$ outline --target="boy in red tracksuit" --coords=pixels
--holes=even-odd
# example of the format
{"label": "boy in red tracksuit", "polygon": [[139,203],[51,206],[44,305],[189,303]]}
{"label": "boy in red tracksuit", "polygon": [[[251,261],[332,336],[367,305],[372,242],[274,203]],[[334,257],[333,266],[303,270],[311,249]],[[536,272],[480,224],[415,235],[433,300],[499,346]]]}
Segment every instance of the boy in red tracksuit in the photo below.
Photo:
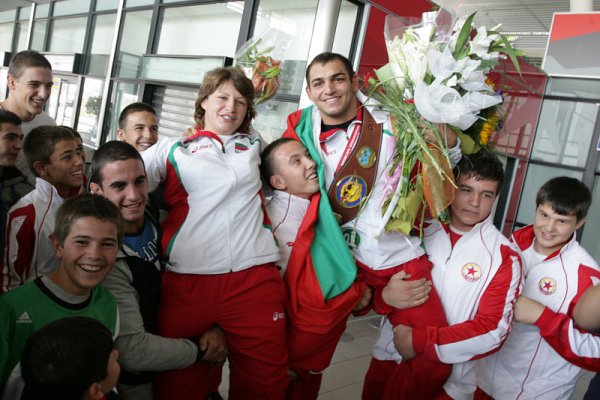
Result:
{"label": "boy in red tracksuit", "polygon": [[373,352],[373,358],[365,380],[363,400],[375,400],[381,397],[385,388],[393,393],[397,384],[394,378],[395,364],[403,357],[411,357],[417,345],[413,341],[413,332],[424,329],[434,337],[433,350],[442,362],[452,365],[452,372],[439,399],[464,399],[471,398],[476,388],[475,381],[476,360],[485,357],[499,349],[509,332],[514,300],[518,295],[522,279],[520,260],[507,238],[493,225],[492,209],[503,182],[503,166],[494,154],[484,150],[478,153],[464,156],[455,169],[457,192],[454,200],[450,207],[450,224],[432,221],[425,228],[423,241],[429,258],[433,264],[432,278],[440,297],[449,323],[448,327],[428,326],[424,328],[416,328],[398,325],[395,336],[389,323],[385,325]]}
{"label": "boy in red tracksuit", "polygon": [[574,324],[572,314],[585,290],[600,283],[600,269],[597,263],[577,241],[575,231],[583,226],[592,198],[590,190],[578,179],[567,177],[557,177],[546,182],[538,192],[536,200],[536,211],[533,224],[513,232],[512,240],[517,246],[523,263],[524,283],[522,295],[515,303],[515,318],[516,322],[502,349],[497,353],[479,362],[477,381],[478,390],[475,399],[526,399],[571,399],[581,368],[600,371],[600,339],[595,335],[581,331]]}
{"label": "boy in red tracksuit", "polygon": [[[271,221],[274,235],[278,241],[280,252],[280,258],[277,264],[287,286],[293,285],[299,269],[303,267],[296,262],[289,263],[298,231],[304,219],[312,197],[320,188],[314,162],[303,145],[296,140],[281,138],[266,147],[261,156],[261,174],[265,182],[275,189],[271,200],[267,206],[267,212]],[[317,398],[320,387],[323,371],[329,366],[339,339],[346,327],[346,320],[353,307],[363,308],[369,303],[370,291],[366,291],[365,298],[357,305],[365,288],[364,284],[358,284],[349,290],[347,294],[339,296],[327,306],[312,309],[310,313],[311,319],[307,324],[296,317],[289,296],[287,304],[289,317],[287,325],[287,342],[290,368],[295,378],[290,382],[286,394],[286,399],[308,400]],[[290,275],[286,274],[289,266]]]}

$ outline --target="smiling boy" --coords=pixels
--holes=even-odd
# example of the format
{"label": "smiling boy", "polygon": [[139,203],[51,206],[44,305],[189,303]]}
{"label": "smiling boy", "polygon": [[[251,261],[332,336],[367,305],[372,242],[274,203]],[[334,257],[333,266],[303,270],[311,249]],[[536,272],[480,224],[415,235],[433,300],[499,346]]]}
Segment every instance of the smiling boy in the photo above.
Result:
{"label": "smiling boy", "polygon": [[115,298],[105,289],[98,286],[113,267],[122,237],[122,221],[118,209],[109,201],[101,196],[84,194],[68,199],[59,209],[56,216],[56,225],[52,235],[52,246],[59,261],[58,269],[49,275],[38,278],[0,297],[0,380],[0,393],[4,392],[3,399],[18,399],[22,386],[18,364],[27,339],[33,333],[50,322],[69,316],[87,316],[98,320],[104,324],[114,336],[118,332],[118,312]]}
{"label": "smiling boy", "polygon": [[142,152],[146,150],[157,142],[158,138],[158,123],[156,113],[153,107],[145,103],[139,102],[135,102],[125,107],[122,111],[119,117],[119,127],[117,131],[117,135],[118,139],[126,142],[135,147],[137,151]]}
{"label": "smiling boy", "polygon": [[394,344],[391,325],[387,322],[374,349],[372,362],[366,378],[363,393],[363,400],[379,399],[387,381],[387,391],[395,392],[395,386],[399,384],[394,375],[394,364],[400,360],[393,344],[404,358],[413,357],[415,350],[429,352],[447,364],[453,364],[450,376],[439,399],[470,399],[476,388],[475,379],[476,360],[488,355],[500,348],[508,333],[512,316],[512,306],[521,284],[521,267],[519,257],[507,239],[493,224],[492,210],[503,183],[503,166],[495,155],[485,150],[476,153],[464,156],[455,169],[457,192],[449,209],[450,223],[432,222],[425,228],[423,240],[427,254],[434,266],[432,272],[433,283],[438,291],[449,325],[445,327],[429,326],[421,329],[433,338],[432,348],[417,348],[424,345],[412,340],[424,334],[408,326],[398,325],[395,329]]}
{"label": "smiling boy", "polygon": [[1,291],[5,292],[39,276],[49,274],[57,268],[58,262],[50,242],[50,236],[54,229],[54,222],[57,209],[72,192],[83,184],[83,160],[78,150],[75,137],[66,129],[55,126],[42,126],[34,129],[25,139],[23,149],[28,161],[29,167],[36,177],[36,189],[19,200],[9,211],[6,236],[5,259]]}
{"label": "smiling boy", "polygon": [[571,318],[573,310],[586,289],[600,282],[600,270],[595,260],[581,247],[576,239],[576,230],[583,226],[592,199],[590,190],[579,180],[567,177],[559,177],[548,180],[537,193],[535,218],[533,224],[513,232],[512,241],[517,245],[523,262],[524,284],[522,296],[517,299],[515,306],[515,321],[512,331],[501,350],[497,353],[481,361],[479,366],[477,399],[497,398],[502,399],[530,398],[541,399],[571,399],[581,368],[600,370],[600,349],[597,338],[576,328]]}

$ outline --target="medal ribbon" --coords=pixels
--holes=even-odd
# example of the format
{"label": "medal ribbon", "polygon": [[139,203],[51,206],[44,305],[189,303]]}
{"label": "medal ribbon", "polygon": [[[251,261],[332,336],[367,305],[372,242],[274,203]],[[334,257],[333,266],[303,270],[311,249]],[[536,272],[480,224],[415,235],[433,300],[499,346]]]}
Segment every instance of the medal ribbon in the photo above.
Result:
{"label": "medal ribbon", "polygon": [[336,168],[334,175],[337,175],[342,167],[346,162],[350,156],[358,140],[359,136],[362,126],[362,107],[360,107],[356,118],[360,123],[355,123],[353,130],[349,138],[341,158]]}

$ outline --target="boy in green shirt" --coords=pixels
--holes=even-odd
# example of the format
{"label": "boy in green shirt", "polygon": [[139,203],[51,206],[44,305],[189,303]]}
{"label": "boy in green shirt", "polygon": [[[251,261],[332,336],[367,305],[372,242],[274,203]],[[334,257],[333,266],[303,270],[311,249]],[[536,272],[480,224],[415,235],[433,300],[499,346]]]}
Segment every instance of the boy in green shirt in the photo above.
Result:
{"label": "boy in green shirt", "polygon": [[58,210],[54,232],[52,238],[52,244],[59,261],[59,268],[49,275],[38,278],[12,291],[0,296],[0,391],[5,399],[18,399],[22,388],[22,380],[20,376],[19,360],[26,341],[31,334],[52,321],[67,317],[78,316],[85,316],[99,320],[116,336],[118,324],[118,312],[115,298],[105,289],[98,286],[113,267],[122,238],[122,219],[118,208],[104,197],[87,194],[67,199]]}

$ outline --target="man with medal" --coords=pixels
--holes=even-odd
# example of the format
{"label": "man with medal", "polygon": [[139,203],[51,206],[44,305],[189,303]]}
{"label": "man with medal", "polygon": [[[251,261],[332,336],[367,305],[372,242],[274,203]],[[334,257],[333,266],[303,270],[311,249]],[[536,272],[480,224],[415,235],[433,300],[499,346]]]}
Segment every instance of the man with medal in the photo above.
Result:
{"label": "man with medal", "polygon": [[[283,136],[297,139],[303,143],[316,163],[320,189],[312,198],[305,218],[298,232],[284,278],[289,290],[288,312],[291,329],[306,332],[306,338],[295,346],[288,343],[291,368],[299,365],[314,375],[309,366],[322,355],[312,354],[310,336],[340,334],[339,326],[344,323],[355,305],[365,296],[364,282],[374,289],[372,303],[378,313],[387,314],[394,326],[400,323],[411,326],[444,326],[446,322],[439,298],[431,288],[431,265],[421,246],[420,238],[393,232],[378,234],[377,229],[383,219],[381,208],[388,192],[385,176],[389,171],[395,150],[395,142],[388,113],[364,104],[368,98],[358,90],[358,79],[348,58],[334,53],[321,53],[309,64],[306,74],[308,95],[314,105],[291,114],[288,118],[288,126]],[[425,354],[418,354],[415,358],[398,366],[406,369],[406,392],[394,394],[394,398],[431,398],[442,388],[452,366],[441,364]],[[461,157],[458,139],[451,132],[447,137],[450,159],[454,165]],[[386,294],[405,306],[403,310],[394,309],[385,303],[381,289],[387,285]],[[421,344],[431,342],[427,337],[416,338]],[[319,326],[314,326],[314,315],[318,315]]]}

